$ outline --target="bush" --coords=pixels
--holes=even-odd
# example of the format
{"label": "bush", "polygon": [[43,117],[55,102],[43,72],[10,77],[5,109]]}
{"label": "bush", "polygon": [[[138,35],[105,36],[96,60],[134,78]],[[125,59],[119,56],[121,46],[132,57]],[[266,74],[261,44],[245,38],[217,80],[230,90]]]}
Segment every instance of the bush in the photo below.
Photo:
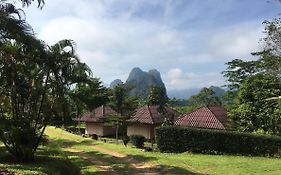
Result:
{"label": "bush", "polygon": [[92,134],[91,137],[92,139],[97,140],[98,140],[98,135],[94,134]]}
{"label": "bush", "polygon": [[281,137],[273,136],[268,136],[237,132],[218,130],[213,130],[193,128],[173,127],[160,127],[156,129],[156,142],[160,151],[163,152],[181,152],[188,151],[201,153],[230,154],[251,155],[274,156],[280,156],[281,146]]}
{"label": "bush", "polygon": [[138,148],[142,149],[144,145],[145,137],[141,135],[132,135],[131,134],[130,139],[133,145],[137,148]]}
{"label": "bush", "polygon": [[126,135],[124,136],[123,136],[122,140],[124,145],[127,147],[127,145],[130,140],[130,138]]}
{"label": "bush", "polygon": [[153,148],[151,147],[144,147],[144,151],[149,152],[153,151]]}

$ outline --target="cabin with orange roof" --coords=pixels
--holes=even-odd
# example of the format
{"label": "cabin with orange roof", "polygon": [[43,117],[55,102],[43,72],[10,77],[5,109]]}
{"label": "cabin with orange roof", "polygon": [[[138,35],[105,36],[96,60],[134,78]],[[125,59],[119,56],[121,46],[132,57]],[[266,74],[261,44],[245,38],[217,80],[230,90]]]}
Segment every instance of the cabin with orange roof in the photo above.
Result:
{"label": "cabin with orange roof", "polygon": [[115,128],[105,125],[105,120],[113,115],[118,115],[118,113],[114,110],[111,107],[102,105],[102,106],[95,108],[93,111],[83,114],[80,119],[76,119],[82,122],[85,122],[86,125],[85,134],[101,136],[105,136],[114,135],[116,131],[115,132]]}
{"label": "cabin with orange roof", "polygon": [[128,136],[135,135],[142,135],[147,139],[154,139],[154,129],[164,123],[165,119],[167,118],[173,122],[177,120],[179,118],[180,114],[180,113],[176,111],[171,108],[166,106],[162,108],[161,110],[159,105],[146,105],[137,109],[136,113],[129,119],[127,121],[128,124],[127,129],[127,134]]}

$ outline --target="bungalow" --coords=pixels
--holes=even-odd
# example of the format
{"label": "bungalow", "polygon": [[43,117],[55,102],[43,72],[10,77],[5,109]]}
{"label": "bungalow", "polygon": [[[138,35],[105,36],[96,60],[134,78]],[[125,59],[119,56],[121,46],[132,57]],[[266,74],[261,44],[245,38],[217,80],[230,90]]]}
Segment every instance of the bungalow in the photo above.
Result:
{"label": "bungalow", "polygon": [[175,125],[182,126],[195,127],[200,128],[219,129],[226,129],[227,117],[227,112],[225,108],[218,106],[203,106],[205,107],[201,107],[189,113],[178,119],[175,123]]}
{"label": "bungalow", "polygon": [[115,135],[115,129],[112,127],[104,125],[104,123],[105,119],[111,117],[111,115],[118,114],[118,113],[111,108],[112,107],[102,105],[102,106],[96,108],[91,112],[90,112],[83,114],[79,120],[83,122],[85,122],[86,125],[85,134],[101,136]]}
{"label": "bungalow", "polygon": [[154,128],[160,126],[164,122],[167,117],[171,120],[174,121],[180,116],[180,113],[168,107],[164,107],[163,111],[165,111],[166,115],[163,115],[163,113],[159,108],[159,105],[145,105],[144,107],[138,108],[136,112],[131,118],[127,120],[128,124],[127,129],[127,134],[128,136],[135,135],[142,135],[147,139],[153,139],[154,137]]}

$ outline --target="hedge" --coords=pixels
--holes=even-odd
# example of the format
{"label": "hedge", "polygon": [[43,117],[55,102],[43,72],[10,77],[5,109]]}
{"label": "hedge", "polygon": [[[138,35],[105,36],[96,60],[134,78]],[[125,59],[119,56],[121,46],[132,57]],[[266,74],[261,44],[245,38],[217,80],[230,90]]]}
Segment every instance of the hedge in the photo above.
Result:
{"label": "hedge", "polygon": [[260,156],[281,156],[281,137],[273,136],[256,135],[254,134],[237,132],[220,130],[212,130],[195,128],[181,127],[169,126],[171,127],[160,127],[155,129],[156,138],[156,142],[158,147],[161,152],[174,152],[174,153],[187,151],[201,153],[229,154],[249,155]]}
{"label": "hedge", "polygon": [[144,145],[145,137],[141,135],[131,135],[130,138],[132,144],[137,148],[141,148],[142,149]]}

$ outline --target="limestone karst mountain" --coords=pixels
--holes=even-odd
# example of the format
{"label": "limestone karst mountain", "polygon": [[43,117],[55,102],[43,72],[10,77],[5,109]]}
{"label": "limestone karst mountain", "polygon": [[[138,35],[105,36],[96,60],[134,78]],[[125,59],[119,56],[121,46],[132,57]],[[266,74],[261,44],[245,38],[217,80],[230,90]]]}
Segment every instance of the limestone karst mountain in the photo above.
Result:
{"label": "limestone karst mountain", "polygon": [[[155,69],[150,70],[147,72],[144,71],[137,67],[136,67],[132,69],[124,85],[130,89],[128,93],[131,96],[137,96],[143,98],[147,98],[147,97],[149,93],[150,87],[154,86],[163,87],[166,89],[164,84],[161,78],[160,72]],[[117,79],[110,84],[111,89],[112,88],[113,88],[118,84],[124,83],[121,80]]]}
{"label": "limestone karst mountain", "polygon": [[110,88],[112,89],[116,87],[118,85],[123,84],[123,82],[119,79],[117,79],[113,81],[110,83]]}
{"label": "limestone karst mountain", "polygon": [[[129,95],[132,96],[138,96],[142,98],[146,98],[148,96],[149,92],[151,86],[156,86],[163,87],[166,89],[165,85],[162,80],[161,75],[159,71],[155,69],[150,70],[146,72],[137,67],[136,67],[131,70],[131,71],[125,83],[118,79],[115,80],[110,83],[110,88],[114,88],[115,86],[119,84],[124,84],[129,90],[130,88]],[[168,97],[171,98],[183,99],[187,99],[191,96],[197,94],[200,90],[202,88],[195,88],[193,89],[171,90],[168,91]],[[217,86],[212,86],[208,87],[210,88],[214,91],[216,96],[220,97],[221,96],[225,93],[225,89],[222,88]]]}

